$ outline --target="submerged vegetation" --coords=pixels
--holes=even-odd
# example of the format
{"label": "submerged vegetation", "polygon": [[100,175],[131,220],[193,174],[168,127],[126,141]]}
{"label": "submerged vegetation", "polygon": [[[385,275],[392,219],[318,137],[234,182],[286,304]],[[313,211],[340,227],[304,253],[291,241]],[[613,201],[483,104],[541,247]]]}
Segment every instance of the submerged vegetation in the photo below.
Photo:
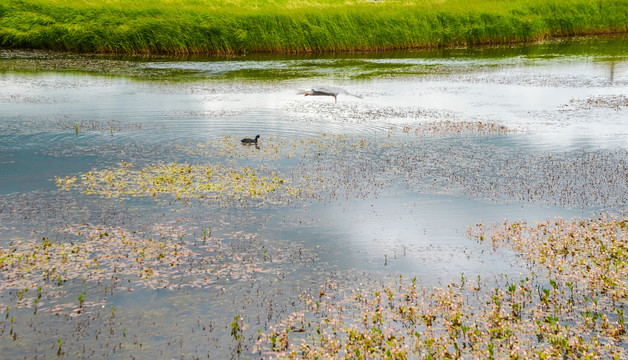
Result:
{"label": "submerged vegetation", "polygon": [[628,31],[628,11],[623,0],[558,0],[486,1],[436,0],[370,1],[366,0],[309,2],[255,0],[251,1],[164,1],[139,2],[128,0],[104,1],[53,0],[6,0],[0,6],[0,46],[7,48],[28,48],[123,54],[152,53],[184,54],[197,53],[297,52],[356,51],[452,46],[486,43],[526,42],[551,37]]}

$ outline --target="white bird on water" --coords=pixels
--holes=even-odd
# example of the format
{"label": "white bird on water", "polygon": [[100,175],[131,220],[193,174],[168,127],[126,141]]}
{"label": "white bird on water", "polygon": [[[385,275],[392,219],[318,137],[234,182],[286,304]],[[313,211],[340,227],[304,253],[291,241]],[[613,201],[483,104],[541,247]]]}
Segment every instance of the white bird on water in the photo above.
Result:
{"label": "white bird on water", "polygon": [[334,97],[336,103],[337,101],[337,95],[342,94],[353,96],[358,98],[362,98],[361,96],[354,94],[350,93],[344,89],[338,87],[324,86],[318,86],[300,93],[306,96],[330,96]]}

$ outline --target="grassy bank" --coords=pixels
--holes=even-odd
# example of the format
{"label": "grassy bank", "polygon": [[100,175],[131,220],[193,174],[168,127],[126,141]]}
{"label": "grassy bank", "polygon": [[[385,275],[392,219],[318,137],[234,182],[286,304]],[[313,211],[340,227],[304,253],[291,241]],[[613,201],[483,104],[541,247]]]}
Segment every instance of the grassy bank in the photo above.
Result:
{"label": "grassy bank", "polygon": [[628,8],[626,0],[384,0],[377,1],[357,0],[326,0],[309,2],[288,0],[158,0],[147,2],[128,0],[4,0],[0,5],[0,46],[6,48],[29,48],[63,50],[82,52],[133,53],[231,53],[254,52],[304,52],[374,50],[530,41],[548,37],[628,31]]}

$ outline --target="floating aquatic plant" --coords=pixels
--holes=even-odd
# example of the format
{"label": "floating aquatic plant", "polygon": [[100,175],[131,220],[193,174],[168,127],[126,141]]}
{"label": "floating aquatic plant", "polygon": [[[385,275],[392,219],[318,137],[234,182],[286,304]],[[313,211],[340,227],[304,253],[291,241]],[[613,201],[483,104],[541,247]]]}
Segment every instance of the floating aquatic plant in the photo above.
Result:
{"label": "floating aquatic plant", "polygon": [[537,301],[535,286],[529,278],[482,292],[463,287],[461,283],[451,283],[446,288],[420,289],[411,284],[382,284],[369,289],[356,290],[346,293],[329,291],[320,297],[303,297],[304,310],[291,315],[278,326],[264,333],[258,344],[260,351],[267,356],[300,359],[323,358],[463,358],[502,358],[609,357],[626,358],[626,349],[620,345],[627,339],[622,324],[606,312],[613,307],[587,302],[581,294],[565,295],[558,286],[557,294],[551,289],[548,302]]}
{"label": "floating aquatic plant", "polygon": [[571,99],[568,104],[564,105],[560,110],[565,112],[570,111],[572,112],[584,110],[601,109],[612,109],[616,111],[620,111],[623,109],[628,108],[628,97],[624,95],[606,95],[604,96],[596,96],[583,99]]}
{"label": "floating aquatic plant", "polygon": [[78,177],[54,178],[60,188],[68,190],[77,187],[88,194],[110,197],[153,196],[160,194],[169,194],[174,196],[179,200],[193,198],[207,198],[218,201],[232,201],[246,198],[279,202],[283,199],[288,199],[298,197],[302,190],[288,185],[286,180],[273,171],[264,176],[262,170],[256,170],[246,167],[239,169],[225,167],[219,164],[209,164],[197,165],[173,163],[147,166],[136,170],[133,165],[123,161],[117,169],[96,170],[85,173]]}
{"label": "floating aquatic plant", "polygon": [[[625,305],[623,264],[626,260],[626,220],[603,216],[598,219],[565,221],[559,220],[531,227],[519,223],[505,224],[497,228],[492,237],[497,244],[510,244],[531,261],[538,261],[540,256],[547,258],[540,265],[553,264],[547,278],[539,278],[535,275],[495,282],[483,280],[470,281],[461,274],[460,282],[453,282],[444,288],[418,288],[414,278],[409,284],[400,278],[394,282],[373,284],[369,288],[346,289],[332,280],[322,283],[320,292],[303,294],[302,300],[303,310],[295,312],[263,334],[257,346],[263,354],[285,358],[430,358],[614,358],[625,359],[628,355],[625,345],[627,340],[623,310]],[[594,267],[619,272],[610,284]],[[573,257],[573,264],[564,266],[562,271],[555,271],[557,262]],[[569,248],[583,255],[565,254],[564,240],[570,242]],[[299,329],[298,333],[289,330]]]}
{"label": "floating aquatic plant", "polygon": [[[237,139],[225,137],[210,142],[175,146],[174,151],[187,157],[194,154],[197,164],[175,162],[138,166],[125,162],[114,168],[94,170],[77,176],[63,176],[54,178],[60,189],[77,189],[89,195],[118,197],[171,195],[180,200],[207,199],[229,206],[241,203],[269,204],[309,200],[324,200],[337,197],[354,198],[376,196],[388,190],[390,183],[404,184],[413,191],[465,195],[497,201],[508,200],[588,207],[593,206],[617,207],[625,206],[628,187],[628,172],[620,170],[628,167],[626,150],[602,150],[545,154],[521,152],[502,147],[489,146],[473,137],[452,143],[440,138],[466,131],[466,126],[451,122],[440,135],[435,135],[430,128],[437,125],[426,124],[427,129],[406,127],[390,136],[383,136],[377,141],[355,137],[325,134],[307,139],[284,139],[269,137],[259,149],[241,145]],[[501,130],[499,125],[470,122],[469,126]],[[414,132],[422,137],[407,138]]]}
{"label": "floating aquatic plant", "polygon": [[[626,205],[628,189],[628,172],[620,170],[628,168],[627,153],[624,149],[551,153],[530,153],[499,146],[487,146],[486,141],[478,141],[478,136],[499,136],[513,132],[494,123],[441,121],[389,130],[379,138],[371,139],[349,136],[324,134],[306,139],[292,139],[270,138],[258,149],[240,146],[235,139],[227,137],[203,144],[191,144],[177,147],[178,151],[211,159],[227,157],[235,162],[243,160],[258,162],[260,167],[271,169],[288,168],[284,172],[291,175],[289,184],[303,190],[299,198],[323,199],[337,197],[356,198],[377,195],[386,191],[388,183],[401,183],[418,192],[459,194],[497,201],[508,200],[549,203],[555,205],[621,207]],[[454,136],[459,139],[453,143],[442,138]]]}
{"label": "floating aquatic plant", "polygon": [[[66,231],[85,238],[83,242],[51,242],[47,237],[37,241],[27,241],[19,240],[7,249],[0,248],[3,281],[0,285],[0,290],[25,288],[55,282],[59,285],[70,279],[78,278],[98,280],[104,278],[118,278],[118,276],[135,276],[145,279],[157,275],[156,264],[172,267],[180,263],[183,258],[194,255],[191,250],[173,240],[167,241],[159,241],[140,237],[135,234],[119,229],[108,227],[69,227]],[[85,292],[78,296],[80,307],[84,306]]]}
{"label": "floating aquatic plant", "polygon": [[405,125],[401,129],[403,133],[412,133],[416,135],[439,137],[447,137],[467,135],[503,135],[517,132],[503,125],[492,122],[472,121],[462,121],[445,120],[441,121],[434,121],[422,123],[414,126]]}
{"label": "floating aquatic plant", "polygon": [[[566,282],[583,282],[592,292],[606,295],[616,299],[624,299],[628,297],[628,219],[604,214],[596,219],[586,219],[566,220],[560,218],[529,224],[525,221],[515,222],[506,222],[488,229],[481,226],[469,232],[475,239],[490,239],[495,246],[510,246],[529,261],[547,269],[549,277],[559,277]],[[490,237],[485,236],[485,232],[490,232]]]}

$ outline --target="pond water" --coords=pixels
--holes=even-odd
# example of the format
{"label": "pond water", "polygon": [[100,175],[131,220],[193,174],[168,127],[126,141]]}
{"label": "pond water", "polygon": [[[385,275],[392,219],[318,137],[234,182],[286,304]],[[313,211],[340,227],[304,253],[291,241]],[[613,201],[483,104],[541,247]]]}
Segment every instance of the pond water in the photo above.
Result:
{"label": "pond water", "polygon": [[[528,274],[532,269],[512,251],[469,240],[467,228],[506,220],[591,217],[602,211],[625,216],[628,200],[628,37],[621,35],[546,42],[533,45],[332,56],[205,58],[124,58],[31,52],[0,51],[0,247],[5,269],[0,277],[1,351],[8,357],[198,358],[257,357],[257,337],[298,309],[302,294],[317,293],[331,282],[346,290],[401,276],[427,287],[444,285],[463,276],[487,278]],[[357,96],[305,97],[298,91],[322,84],[338,86]],[[244,326],[241,342],[231,333],[235,315]],[[259,146],[241,146],[241,137],[261,135]]]}

